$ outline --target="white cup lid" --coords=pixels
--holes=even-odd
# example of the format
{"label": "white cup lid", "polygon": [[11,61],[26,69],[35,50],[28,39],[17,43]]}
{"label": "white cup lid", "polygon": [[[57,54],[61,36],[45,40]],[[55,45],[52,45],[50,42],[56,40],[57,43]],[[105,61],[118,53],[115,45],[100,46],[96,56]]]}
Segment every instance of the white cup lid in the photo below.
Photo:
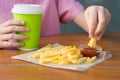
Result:
{"label": "white cup lid", "polygon": [[12,13],[26,14],[43,14],[43,10],[41,5],[35,4],[15,4],[13,8],[12,9]]}

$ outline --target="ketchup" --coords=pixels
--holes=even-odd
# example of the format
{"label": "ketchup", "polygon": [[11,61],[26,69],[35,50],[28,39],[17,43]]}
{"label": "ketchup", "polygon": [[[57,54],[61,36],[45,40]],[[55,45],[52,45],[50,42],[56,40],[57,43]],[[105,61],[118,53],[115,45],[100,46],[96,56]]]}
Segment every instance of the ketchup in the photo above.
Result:
{"label": "ketchup", "polygon": [[89,48],[91,47],[87,48],[83,48],[81,51],[81,54],[82,52],[83,56],[88,57],[98,56],[100,52],[97,52],[99,51],[95,48]]}

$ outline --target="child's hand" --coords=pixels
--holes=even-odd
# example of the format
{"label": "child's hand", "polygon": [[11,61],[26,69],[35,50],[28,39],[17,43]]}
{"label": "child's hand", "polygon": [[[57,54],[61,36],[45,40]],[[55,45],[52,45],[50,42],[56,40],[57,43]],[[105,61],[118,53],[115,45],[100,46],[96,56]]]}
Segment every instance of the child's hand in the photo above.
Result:
{"label": "child's hand", "polygon": [[107,25],[109,22],[111,18],[111,15],[107,9],[102,6],[91,6],[87,8],[84,13],[85,19],[87,23],[88,27],[88,31],[89,35],[90,38],[95,35],[96,37],[97,35],[97,38],[99,41],[102,36],[105,30]]}
{"label": "child's hand", "polygon": [[0,48],[5,48],[14,47],[18,47],[24,45],[23,43],[13,42],[9,40],[12,40],[27,39],[27,36],[23,35],[19,35],[14,33],[15,32],[27,32],[28,30],[28,28],[23,27],[24,23],[24,21],[12,20],[8,20],[10,21],[7,21],[4,23],[0,25]]}

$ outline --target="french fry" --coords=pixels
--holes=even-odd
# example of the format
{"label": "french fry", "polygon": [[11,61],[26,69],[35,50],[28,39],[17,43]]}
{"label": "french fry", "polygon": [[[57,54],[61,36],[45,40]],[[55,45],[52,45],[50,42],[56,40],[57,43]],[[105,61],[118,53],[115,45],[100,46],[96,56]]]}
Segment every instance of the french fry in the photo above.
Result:
{"label": "french fry", "polygon": [[98,58],[95,56],[91,58],[88,57],[86,63],[92,63],[93,62]]}
{"label": "french fry", "polygon": [[93,48],[95,48],[97,40],[96,41],[96,36],[93,36],[90,40],[88,44],[88,47]]}

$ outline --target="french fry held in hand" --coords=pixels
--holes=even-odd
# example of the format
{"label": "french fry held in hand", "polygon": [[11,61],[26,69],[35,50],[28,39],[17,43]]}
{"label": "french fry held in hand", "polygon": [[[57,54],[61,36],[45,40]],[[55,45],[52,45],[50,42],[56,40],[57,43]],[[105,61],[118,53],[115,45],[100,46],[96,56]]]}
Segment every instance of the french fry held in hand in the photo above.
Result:
{"label": "french fry held in hand", "polygon": [[91,48],[95,48],[97,40],[96,41],[96,36],[93,36],[90,40],[87,46]]}

